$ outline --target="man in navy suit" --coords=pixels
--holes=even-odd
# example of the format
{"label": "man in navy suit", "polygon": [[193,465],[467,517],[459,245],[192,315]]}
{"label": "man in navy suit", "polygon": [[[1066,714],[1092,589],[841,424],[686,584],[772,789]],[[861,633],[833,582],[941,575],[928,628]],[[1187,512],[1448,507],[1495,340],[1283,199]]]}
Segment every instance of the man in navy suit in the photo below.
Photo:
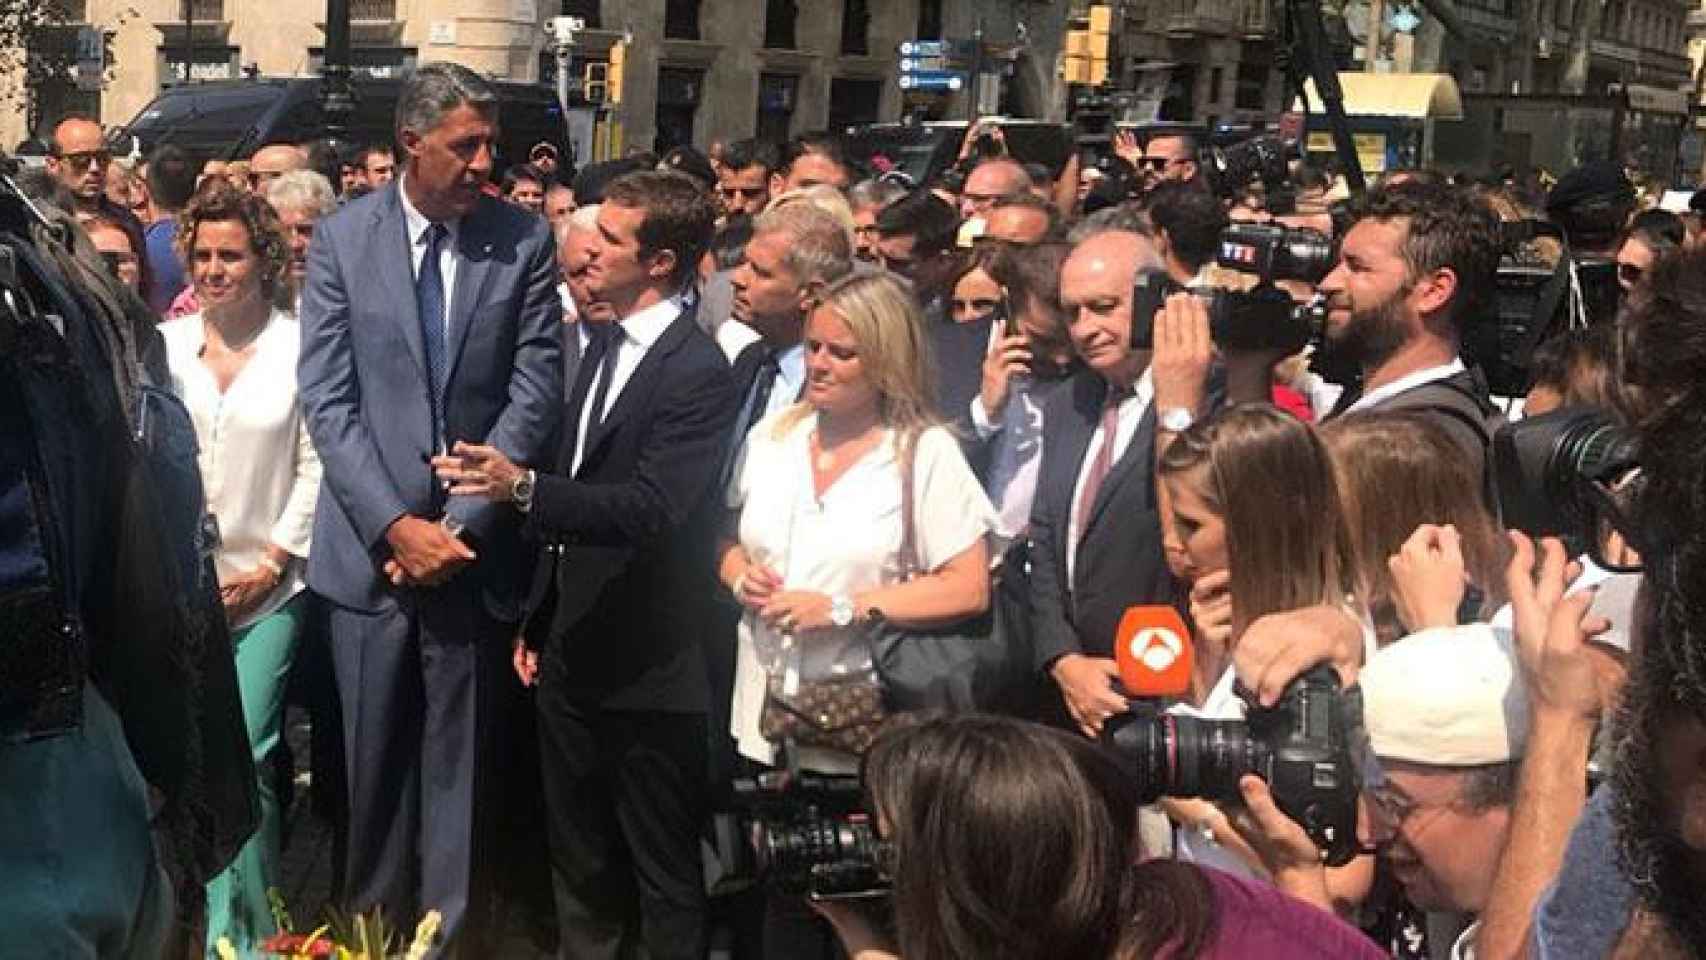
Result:
{"label": "man in navy suit", "polygon": [[545,545],[528,605],[525,647],[516,650],[516,667],[525,682],[537,683],[536,702],[561,957],[585,960],[641,955],[658,960],[701,960],[705,951],[706,907],[699,838],[706,813],[708,680],[701,639],[713,617],[714,537],[719,514],[718,471],[734,424],[736,395],[727,361],[682,299],[712,232],[717,210],[704,190],[681,173],[640,172],[612,183],[599,209],[585,283],[593,300],[612,307],[615,322],[594,329],[563,418],[557,458],[550,469],[529,470],[491,446],[461,445],[441,463],[454,492],[483,495],[526,517],[525,533]]}
{"label": "man in navy suit", "polygon": [[407,159],[397,182],[347,206],[320,224],[311,248],[301,310],[300,390],[310,433],[325,466],[324,488],[314,526],[308,583],[331,602],[332,647],[344,719],[351,811],[347,883],[350,908],[384,907],[388,918],[407,929],[428,908],[442,912],[447,948],[475,921],[483,905],[471,895],[479,834],[475,821],[490,694],[517,626],[528,561],[521,548],[519,515],[484,498],[451,495],[434,476],[430,459],[461,440],[487,444],[521,463],[546,462],[561,403],[560,305],[553,242],[545,221],[481,194],[493,166],[498,94],[476,74],[455,64],[435,63],[416,71],[398,100],[397,137]]}

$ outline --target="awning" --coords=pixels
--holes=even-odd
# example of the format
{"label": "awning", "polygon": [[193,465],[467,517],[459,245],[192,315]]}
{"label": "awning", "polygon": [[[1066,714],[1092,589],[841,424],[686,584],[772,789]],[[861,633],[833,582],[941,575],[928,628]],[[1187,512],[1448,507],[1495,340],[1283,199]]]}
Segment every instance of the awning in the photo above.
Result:
{"label": "awning", "polygon": [[1648,112],[1665,113],[1681,116],[1687,116],[1689,112],[1689,99],[1687,94],[1678,90],[1633,83],[1620,85],[1622,90],[1626,94],[1630,109]]}
{"label": "awning", "polygon": [[[1460,120],[1464,117],[1460,92],[1455,79],[1447,74],[1341,72],[1337,75],[1344,99],[1343,105],[1347,116],[1369,116],[1443,120]],[[1319,113],[1322,106],[1313,81],[1309,79],[1305,84],[1311,112]]]}

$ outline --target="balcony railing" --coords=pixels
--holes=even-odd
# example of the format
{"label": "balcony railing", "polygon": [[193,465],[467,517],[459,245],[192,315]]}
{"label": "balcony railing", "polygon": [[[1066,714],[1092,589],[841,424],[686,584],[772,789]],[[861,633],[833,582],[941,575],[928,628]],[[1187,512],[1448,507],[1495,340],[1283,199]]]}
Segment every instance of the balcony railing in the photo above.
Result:
{"label": "balcony railing", "polygon": [[193,20],[199,22],[212,22],[225,20],[225,7],[224,0],[186,0],[181,0],[173,4],[173,10],[178,20],[184,19],[186,5]]}
{"label": "balcony railing", "polygon": [[350,0],[350,16],[353,21],[390,22],[396,20],[396,0]]}

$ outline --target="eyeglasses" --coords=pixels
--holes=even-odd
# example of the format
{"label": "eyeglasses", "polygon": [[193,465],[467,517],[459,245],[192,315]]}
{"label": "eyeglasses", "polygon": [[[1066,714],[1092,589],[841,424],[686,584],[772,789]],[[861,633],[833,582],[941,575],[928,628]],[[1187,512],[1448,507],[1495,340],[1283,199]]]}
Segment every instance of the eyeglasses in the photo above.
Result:
{"label": "eyeglasses", "polygon": [[113,156],[110,150],[103,149],[88,151],[83,151],[64,154],[57,154],[55,156],[74,170],[81,171],[88,169],[92,163],[104,167],[112,162]]}
{"label": "eyeglasses", "polygon": [[1142,169],[1159,172],[1173,164],[1186,162],[1182,159],[1163,157],[1145,157],[1138,158],[1137,164]]}
{"label": "eyeglasses", "polygon": [[1620,282],[1630,285],[1638,284],[1642,279],[1645,273],[1645,269],[1632,263],[1624,262],[1618,262],[1616,266],[1617,276]]}

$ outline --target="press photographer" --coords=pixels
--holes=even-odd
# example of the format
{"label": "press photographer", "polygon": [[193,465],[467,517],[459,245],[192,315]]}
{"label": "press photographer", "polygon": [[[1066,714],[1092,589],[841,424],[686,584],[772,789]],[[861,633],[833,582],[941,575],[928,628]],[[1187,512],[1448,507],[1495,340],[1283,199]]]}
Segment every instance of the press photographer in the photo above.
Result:
{"label": "press photographer", "polygon": [[866,760],[864,784],[881,839],[874,846],[892,881],[893,934],[848,903],[819,898],[816,908],[830,919],[852,960],[994,957],[1019,960],[1179,957],[1376,958],[1382,953],[1351,927],[1272,888],[1208,868],[1164,860],[1145,860],[1135,827],[1144,788],[1099,747],[1066,733],[1006,718],[959,714],[892,727],[876,740]]}

